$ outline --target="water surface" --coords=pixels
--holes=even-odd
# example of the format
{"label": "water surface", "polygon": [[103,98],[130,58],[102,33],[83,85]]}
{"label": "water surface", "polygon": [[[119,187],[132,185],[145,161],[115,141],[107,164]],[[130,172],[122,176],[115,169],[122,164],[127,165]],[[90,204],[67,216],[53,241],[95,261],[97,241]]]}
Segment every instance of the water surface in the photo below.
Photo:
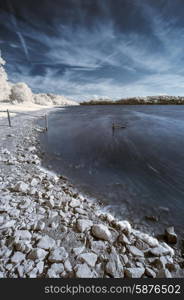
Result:
{"label": "water surface", "polygon": [[[41,141],[46,153],[44,165],[51,165],[55,171],[66,176],[83,192],[93,197],[101,200],[118,215],[129,218],[134,222],[145,222],[145,216],[157,216],[164,225],[174,225],[183,232],[184,218],[184,106],[130,106],[126,106],[86,106],[70,107],[51,113],[49,117],[49,132],[41,137]],[[126,125],[125,129],[121,128],[112,130],[112,122],[122,125]],[[160,210],[159,206],[168,208],[170,213]]]}

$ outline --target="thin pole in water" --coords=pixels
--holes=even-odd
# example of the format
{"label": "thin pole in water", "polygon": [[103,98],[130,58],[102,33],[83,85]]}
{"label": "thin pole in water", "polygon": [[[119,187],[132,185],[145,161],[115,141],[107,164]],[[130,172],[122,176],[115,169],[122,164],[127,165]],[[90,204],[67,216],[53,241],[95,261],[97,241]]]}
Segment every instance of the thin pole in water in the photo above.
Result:
{"label": "thin pole in water", "polygon": [[45,130],[48,131],[48,118],[46,113],[45,116]]}
{"label": "thin pole in water", "polygon": [[11,126],[11,122],[9,110],[7,108],[7,113],[9,125],[10,128]]}

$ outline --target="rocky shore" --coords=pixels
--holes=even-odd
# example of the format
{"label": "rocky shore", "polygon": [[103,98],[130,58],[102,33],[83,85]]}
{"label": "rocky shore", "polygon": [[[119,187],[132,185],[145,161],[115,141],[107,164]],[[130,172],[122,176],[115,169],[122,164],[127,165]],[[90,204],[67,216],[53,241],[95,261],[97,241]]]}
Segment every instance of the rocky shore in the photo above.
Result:
{"label": "rocky shore", "polygon": [[[57,278],[122,278],[126,277],[133,278],[148,277],[155,278],[159,277],[163,278],[182,277],[182,271],[176,257],[174,249],[164,242],[159,241],[154,237],[134,229],[127,220],[118,220],[108,213],[102,213],[100,205],[82,195],[61,175],[56,175],[41,168],[41,163],[37,136],[42,130],[38,129],[33,119],[21,117],[14,117],[12,128],[0,126],[0,233],[1,237],[0,244],[0,278],[38,278],[42,277]],[[174,234],[171,229],[167,236]]]}

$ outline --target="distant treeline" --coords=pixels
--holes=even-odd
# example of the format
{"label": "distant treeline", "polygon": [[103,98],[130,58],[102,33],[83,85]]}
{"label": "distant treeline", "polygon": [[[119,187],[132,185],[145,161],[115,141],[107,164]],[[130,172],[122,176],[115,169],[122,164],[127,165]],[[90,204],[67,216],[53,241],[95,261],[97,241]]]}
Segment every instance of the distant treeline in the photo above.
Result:
{"label": "distant treeline", "polygon": [[184,97],[180,96],[148,96],[146,97],[138,97],[126,98],[118,100],[115,100],[115,101],[107,99],[107,100],[102,99],[86,101],[80,103],[80,105],[153,105],[157,104],[164,105],[180,105],[184,104]]}

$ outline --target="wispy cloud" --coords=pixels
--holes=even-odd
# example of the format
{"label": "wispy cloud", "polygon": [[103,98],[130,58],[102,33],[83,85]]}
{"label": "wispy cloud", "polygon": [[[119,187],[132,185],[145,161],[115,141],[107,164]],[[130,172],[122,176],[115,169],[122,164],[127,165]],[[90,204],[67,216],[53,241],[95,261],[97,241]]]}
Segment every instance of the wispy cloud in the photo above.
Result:
{"label": "wispy cloud", "polygon": [[26,44],[26,40],[24,39],[23,35],[19,29],[17,21],[15,16],[15,12],[13,6],[11,2],[11,0],[6,0],[9,8],[10,13],[10,17],[12,25],[14,28],[19,39],[23,49],[26,57],[28,61],[29,59],[29,54],[28,49]]}
{"label": "wispy cloud", "polygon": [[[134,18],[142,13],[145,30],[139,31],[136,27],[124,26],[118,27],[116,18],[112,13],[110,7],[99,4],[102,13],[109,18],[94,17],[92,23],[86,24],[86,12],[80,5],[77,10],[80,20],[77,24],[71,21],[65,22],[57,18],[50,24],[42,24],[42,20],[36,18],[33,24],[15,18],[13,9],[9,1],[11,21],[7,21],[7,13],[4,13],[5,26],[10,31],[15,31],[19,39],[24,54],[31,64],[24,61],[20,67],[21,57],[17,43],[11,40],[9,44],[15,52],[8,51],[12,61],[7,66],[10,78],[14,81],[25,81],[36,91],[61,93],[76,99],[93,97],[94,95],[107,96],[115,99],[130,96],[158,94],[184,94],[183,48],[184,44],[184,28],[173,15],[169,16],[168,6],[160,11],[156,5],[150,5],[151,1],[131,1],[132,9],[136,7]],[[122,12],[117,12],[120,17]],[[112,0],[107,2],[112,4]]]}

